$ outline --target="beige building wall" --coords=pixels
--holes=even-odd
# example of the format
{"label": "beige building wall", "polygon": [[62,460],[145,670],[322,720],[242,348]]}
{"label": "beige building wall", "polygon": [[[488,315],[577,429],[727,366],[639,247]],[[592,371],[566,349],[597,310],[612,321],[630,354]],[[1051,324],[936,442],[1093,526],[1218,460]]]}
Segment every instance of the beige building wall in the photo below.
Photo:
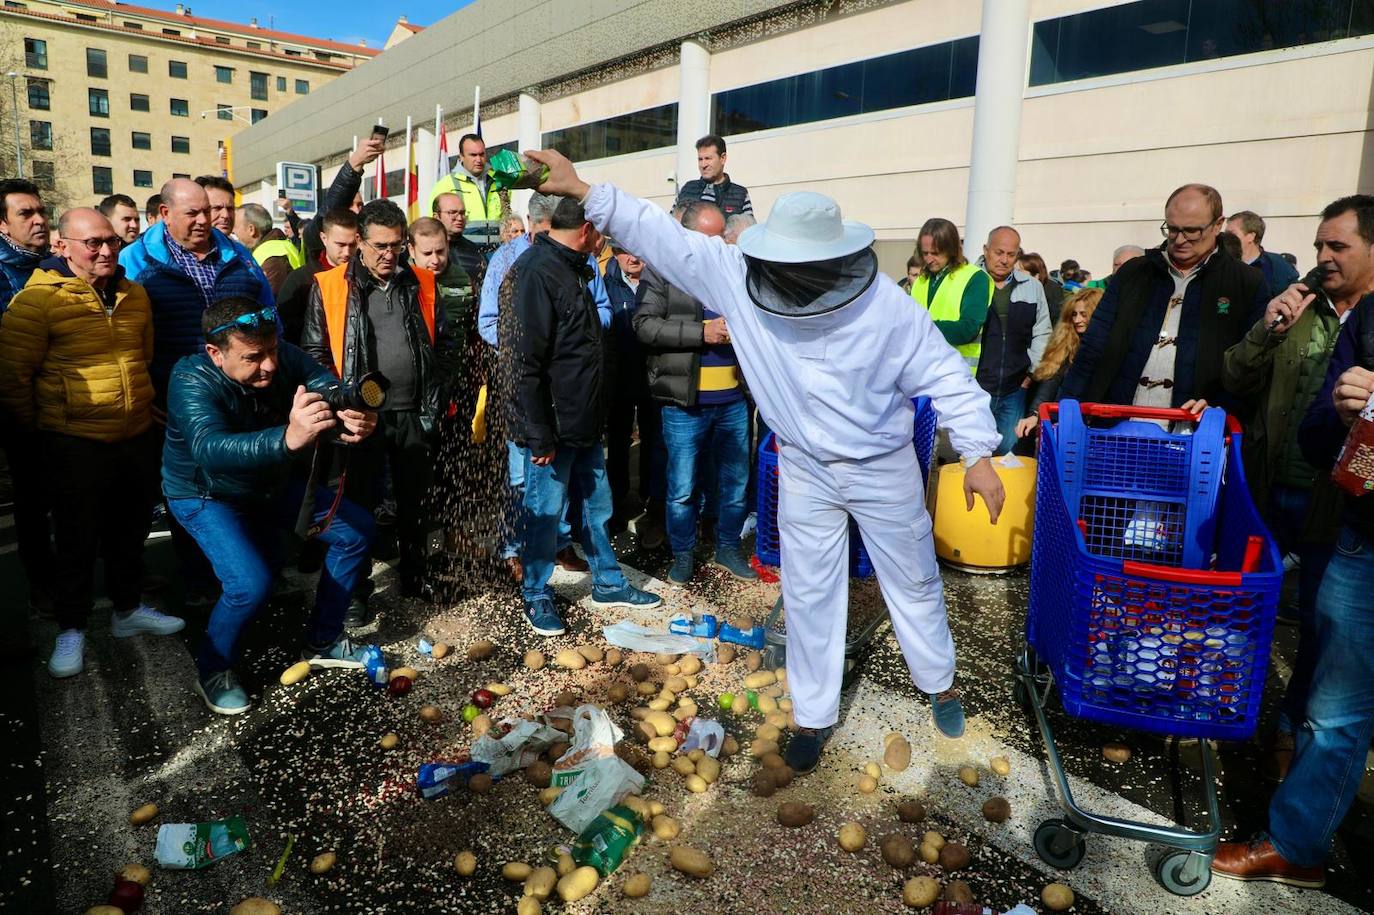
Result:
{"label": "beige building wall", "polygon": [[[89,5],[28,2],[24,9],[0,8],[0,54],[6,67],[18,71],[19,119],[27,176],[34,176],[33,162],[52,162],[58,202],[64,205],[95,203],[108,192],[96,188],[92,168],[110,168],[113,192],[128,194],[140,203],[173,176],[221,173],[220,145],[258,117],[285,107],[375,52],[357,47],[355,56],[334,58],[345,46],[321,42],[330,61],[317,60],[307,38],[287,52],[277,33],[251,34],[249,25],[239,31],[211,30],[195,21],[181,22],[170,12],[159,18],[140,16],[136,6],[98,15],[96,23],[73,18],[92,14]],[[14,125],[10,89],[1,86],[3,98],[6,172],[13,170]],[[51,151],[30,149],[30,120],[51,122],[55,148]],[[27,90],[29,79],[45,80],[49,89],[50,110],[30,108]],[[46,41],[47,69],[30,66],[25,57],[25,38]],[[88,75],[87,48],[105,51],[106,77]],[[91,115],[89,96],[91,88],[108,93],[108,117]],[[93,154],[91,128],[109,129],[110,155]],[[250,73],[266,73],[266,99],[252,97]],[[185,63],[186,78],[171,77],[169,68],[172,61]],[[147,133],[149,149],[134,149],[134,132]],[[189,152],[173,152],[173,136],[189,140]],[[146,58],[147,72],[134,72],[130,55]],[[133,111],[134,95],[147,96],[148,111]],[[186,116],[172,115],[172,100],[185,101]],[[230,83],[218,82],[216,66],[231,69]],[[149,172],[142,186],[135,185],[135,171]],[[220,106],[232,109],[228,120],[218,115]],[[164,36],[162,28],[173,28],[182,35]]]}

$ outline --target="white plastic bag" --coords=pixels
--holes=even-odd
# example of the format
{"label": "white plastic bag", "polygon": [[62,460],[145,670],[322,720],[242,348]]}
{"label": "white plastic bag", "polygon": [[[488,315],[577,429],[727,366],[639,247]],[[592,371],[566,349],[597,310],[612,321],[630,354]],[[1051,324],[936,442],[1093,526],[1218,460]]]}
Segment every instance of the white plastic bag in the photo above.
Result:
{"label": "white plastic bag", "polygon": [[700,748],[708,755],[716,758],[723,744],[725,735],[723,727],[717,722],[709,719],[695,718],[692,723],[681,748],[684,753]]}
{"label": "white plastic bag", "polygon": [[695,653],[710,661],[714,654],[714,643],[709,640],[699,640],[690,636],[671,633],[635,624],[626,619],[603,628],[605,639],[617,647],[644,652],[678,654]]}
{"label": "white plastic bag", "polygon": [[544,750],[563,739],[563,732],[535,722],[521,720],[514,723],[509,732],[497,739],[489,732],[478,738],[471,747],[470,755],[473,760],[487,763],[490,767],[487,773],[496,778],[518,769],[523,769],[536,760]]}
{"label": "white plastic bag", "polygon": [[549,807],[549,813],[574,832],[580,834],[600,813],[619,802],[627,795],[642,790],[645,781],[643,777],[615,754],[615,745],[624,735],[603,710],[593,705],[583,705],[578,708],[573,716],[574,728],[573,741],[568,751],[554,764],[551,785],[564,789]]}

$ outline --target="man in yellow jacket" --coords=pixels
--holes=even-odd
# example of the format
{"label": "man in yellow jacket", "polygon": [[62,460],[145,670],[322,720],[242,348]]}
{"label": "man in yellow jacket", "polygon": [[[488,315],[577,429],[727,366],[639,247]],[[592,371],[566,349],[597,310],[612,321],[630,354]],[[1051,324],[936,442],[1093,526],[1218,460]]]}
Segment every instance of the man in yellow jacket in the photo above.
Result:
{"label": "man in yellow jacket", "polygon": [[68,210],[59,220],[58,254],[42,262],[12,301],[0,331],[0,403],[37,436],[53,512],[57,569],[54,609],[60,630],[48,668],[53,677],[71,677],[83,670],[85,631],[92,605],[95,559],[104,558],[106,588],[114,608],[110,627],[116,639],[141,634],[171,635],[185,627],[181,619],[164,615],[141,602],[142,554],[158,486],[158,437],[152,428],[153,387],[148,371],[153,339],[150,302],[143,286],[127,281],[117,260],[122,241],[107,218],[92,208]]}
{"label": "man in yellow jacket", "polygon": [[442,194],[457,194],[462,197],[467,221],[472,222],[499,220],[503,214],[502,203],[488,169],[486,148],[483,139],[475,134],[465,134],[459,141],[459,160],[452,173],[436,182],[430,193],[427,212],[435,213],[434,201]]}

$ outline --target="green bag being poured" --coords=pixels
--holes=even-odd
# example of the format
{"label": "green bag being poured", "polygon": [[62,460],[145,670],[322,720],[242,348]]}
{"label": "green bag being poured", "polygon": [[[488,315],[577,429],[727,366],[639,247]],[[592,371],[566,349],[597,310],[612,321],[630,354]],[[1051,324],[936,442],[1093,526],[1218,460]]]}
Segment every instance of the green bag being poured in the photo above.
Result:
{"label": "green bag being poured", "polygon": [[489,157],[488,164],[493,186],[499,191],[517,189],[537,189],[548,177],[549,167],[536,162],[517,152],[507,149],[501,149]]}

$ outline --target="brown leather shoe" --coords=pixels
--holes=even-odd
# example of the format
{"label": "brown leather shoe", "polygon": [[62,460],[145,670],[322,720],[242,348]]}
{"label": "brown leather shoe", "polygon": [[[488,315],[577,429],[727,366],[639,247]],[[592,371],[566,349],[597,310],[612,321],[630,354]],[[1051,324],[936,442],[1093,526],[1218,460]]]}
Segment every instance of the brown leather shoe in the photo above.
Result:
{"label": "brown leather shoe", "polygon": [[589,571],[589,565],[586,561],[579,557],[572,546],[568,546],[556,554],[555,558],[558,566],[567,571],[581,573]]}
{"label": "brown leather shoe", "polygon": [[1245,881],[1269,881],[1297,887],[1319,889],[1325,885],[1324,867],[1301,867],[1290,863],[1280,856],[1268,839],[1256,839],[1248,842],[1223,842],[1219,844],[1211,868],[1213,873],[1222,877]]}
{"label": "brown leather shoe", "polygon": [[522,561],[517,557],[508,557],[504,562],[504,566],[509,576],[514,582],[518,584],[523,582],[524,571]]}

